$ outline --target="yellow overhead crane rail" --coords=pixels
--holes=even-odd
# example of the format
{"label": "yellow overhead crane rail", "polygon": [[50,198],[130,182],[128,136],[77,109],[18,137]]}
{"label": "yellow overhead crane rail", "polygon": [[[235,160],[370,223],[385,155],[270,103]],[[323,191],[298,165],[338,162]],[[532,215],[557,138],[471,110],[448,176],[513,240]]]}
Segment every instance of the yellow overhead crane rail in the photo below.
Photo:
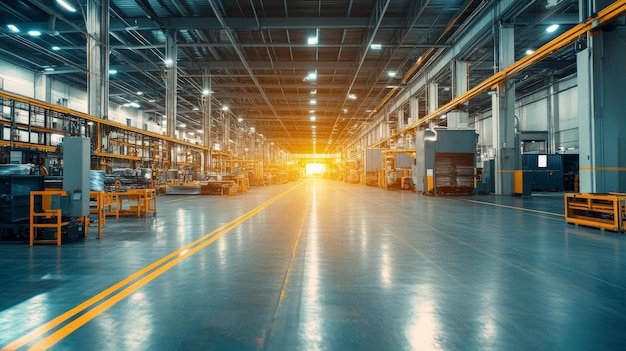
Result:
{"label": "yellow overhead crane rail", "polygon": [[505,81],[527,68],[541,61],[552,54],[561,50],[572,43],[582,35],[598,27],[611,22],[622,16],[626,13],[626,0],[618,0],[599,12],[596,17],[589,18],[570,29],[538,49],[532,54],[526,56],[507,68],[495,74],[475,87],[471,89],[464,94],[452,100],[435,111],[403,129],[387,137],[368,147],[369,148],[375,148],[380,147],[385,143],[401,135],[412,131],[421,125],[436,119],[443,114],[451,111],[480,94],[497,87],[503,85]]}
{"label": "yellow overhead crane rail", "polygon": [[[6,91],[0,89],[0,97],[10,99],[31,105],[75,117],[81,118],[85,120],[94,122],[96,124],[104,125],[139,134],[153,138],[163,140],[180,145],[186,146],[203,151],[209,151],[209,147],[195,144],[159,134],[132,127],[113,121],[95,117],[88,114],[77,111],[64,107],[58,106],[45,102]],[[116,155],[119,159],[119,155]],[[59,132],[55,130],[54,132]]]}

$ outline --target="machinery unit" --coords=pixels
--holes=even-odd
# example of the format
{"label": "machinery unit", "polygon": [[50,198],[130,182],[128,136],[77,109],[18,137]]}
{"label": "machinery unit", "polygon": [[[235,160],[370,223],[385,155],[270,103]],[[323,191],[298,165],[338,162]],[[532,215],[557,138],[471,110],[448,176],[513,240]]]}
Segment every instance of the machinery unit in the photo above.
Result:
{"label": "machinery unit", "polygon": [[417,182],[415,186],[417,192],[430,195],[470,194],[474,192],[477,135],[474,130],[451,130],[441,129],[435,130],[427,129],[416,134],[416,176]]}
{"label": "machinery unit", "polygon": [[43,190],[44,186],[44,177],[36,175],[20,175],[2,174],[0,177],[0,240],[23,240],[27,238],[28,234],[28,229],[30,198],[30,192]]}
{"label": "machinery unit", "polygon": [[564,187],[563,164],[563,156],[559,154],[522,154],[522,170],[530,173],[532,180],[532,191],[562,191]]}
{"label": "machinery unit", "polygon": [[382,153],[383,149],[378,148],[374,149],[365,149],[365,167],[366,177],[365,181],[367,186],[378,186],[380,182],[379,178],[381,170],[383,157]]}

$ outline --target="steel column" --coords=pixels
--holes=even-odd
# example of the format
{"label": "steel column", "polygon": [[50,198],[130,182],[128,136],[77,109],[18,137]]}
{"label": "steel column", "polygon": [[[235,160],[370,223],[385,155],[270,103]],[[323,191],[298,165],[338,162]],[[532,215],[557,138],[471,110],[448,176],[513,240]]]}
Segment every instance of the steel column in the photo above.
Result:
{"label": "steel column", "polygon": [[[499,195],[511,195],[514,191],[514,171],[518,163],[519,155],[519,148],[515,141],[515,84],[513,80],[508,80],[496,88],[496,92],[492,97],[493,146],[496,152],[495,159],[495,192]],[[512,65],[515,61],[514,56],[514,29],[513,25],[507,24],[500,24],[497,29],[499,40],[496,48],[497,52],[495,66],[501,71]]]}
{"label": "steel column", "polygon": [[110,0],[87,0],[87,39],[88,83],[88,112],[91,116],[108,119],[109,92],[109,31],[110,23],[109,18]]}

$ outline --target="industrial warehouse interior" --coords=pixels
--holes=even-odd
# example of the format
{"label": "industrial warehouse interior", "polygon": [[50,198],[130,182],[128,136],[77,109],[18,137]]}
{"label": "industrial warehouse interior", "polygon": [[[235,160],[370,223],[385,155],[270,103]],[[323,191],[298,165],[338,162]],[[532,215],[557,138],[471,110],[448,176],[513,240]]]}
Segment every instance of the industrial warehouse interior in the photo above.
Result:
{"label": "industrial warehouse interior", "polygon": [[0,350],[626,350],[626,125],[622,106],[626,89],[626,0],[0,0],[0,283]]}

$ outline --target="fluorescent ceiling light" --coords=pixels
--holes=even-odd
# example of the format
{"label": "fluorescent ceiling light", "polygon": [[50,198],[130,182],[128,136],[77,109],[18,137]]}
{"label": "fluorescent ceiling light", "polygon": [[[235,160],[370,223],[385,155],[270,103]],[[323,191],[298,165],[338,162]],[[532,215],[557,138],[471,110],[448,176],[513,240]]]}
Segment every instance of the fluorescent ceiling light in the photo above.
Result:
{"label": "fluorescent ceiling light", "polygon": [[316,116],[310,116],[310,120],[313,121],[317,120],[316,119]]}
{"label": "fluorescent ceiling light", "polygon": [[61,50],[61,48],[57,46],[53,46],[52,49],[52,50],[57,51]]}
{"label": "fluorescent ceiling light", "polygon": [[314,113],[317,111],[315,110],[309,110],[309,113]]}
{"label": "fluorescent ceiling light", "polygon": [[11,32],[16,33],[20,32],[20,31],[15,25],[11,24],[10,24],[8,25],[7,26],[7,27]]}
{"label": "fluorescent ceiling light", "polygon": [[198,107],[194,107],[192,110],[194,111],[198,111],[200,109]]}
{"label": "fluorescent ceiling light", "polygon": [[527,50],[526,51],[526,55],[530,55],[534,53],[535,51],[536,50],[529,49]]}
{"label": "fluorescent ceiling light", "polygon": [[358,98],[357,97],[355,94],[349,94],[348,97],[348,99],[354,100]]}
{"label": "fluorescent ceiling light", "polygon": [[382,45],[380,44],[371,44],[371,46],[370,46],[372,50],[380,50],[382,49]]}
{"label": "fluorescent ceiling light", "polygon": [[44,71],[49,72],[54,71],[54,68],[50,67],[46,67],[45,69],[44,67]]}
{"label": "fluorescent ceiling light", "polygon": [[316,72],[311,72],[307,75],[306,79],[309,80],[316,80],[317,78],[317,72],[315,71]]}
{"label": "fluorescent ceiling light", "polygon": [[164,62],[166,66],[170,66],[173,62],[173,60],[171,59],[166,59]]}
{"label": "fluorescent ceiling light", "polygon": [[209,89],[205,89],[202,91],[202,95],[204,96],[208,96],[210,94],[210,90]]}
{"label": "fluorescent ceiling light", "polygon": [[76,12],[77,10],[67,2],[64,0],[57,0],[58,5],[59,4],[67,10],[67,11],[72,12]]}
{"label": "fluorescent ceiling light", "polygon": [[310,94],[315,95],[313,94],[317,94],[317,90],[316,89],[312,89],[310,92]]}
{"label": "fluorescent ceiling light", "polygon": [[239,117],[237,121],[241,123],[242,121],[243,123],[243,118]]}
{"label": "fluorescent ceiling light", "polygon": [[34,30],[30,30],[32,31],[28,31],[28,34],[31,36],[36,37],[41,36],[42,33],[40,31]]}
{"label": "fluorescent ceiling light", "polygon": [[114,69],[110,69],[109,72],[110,76],[111,75],[117,74],[118,71]]}
{"label": "fluorescent ceiling light", "polygon": [[316,100],[315,99],[311,99],[310,102],[311,105],[315,105],[316,104]]}
{"label": "fluorescent ceiling light", "polygon": [[144,94],[143,93],[142,91],[137,91],[136,94],[140,96]]}
{"label": "fluorescent ceiling light", "polygon": [[308,45],[317,45],[318,43],[318,38],[317,34],[314,36],[309,37],[307,41]]}
{"label": "fluorescent ceiling light", "polygon": [[228,111],[229,109],[230,108],[226,105],[222,106],[221,110],[224,111]]}
{"label": "fluorescent ceiling light", "polygon": [[555,32],[559,27],[559,25],[558,24],[554,24],[547,27],[546,31],[549,33]]}
{"label": "fluorescent ceiling light", "polygon": [[397,73],[394,71],[389,71],[387,74],[388,76],[392,78],[395,77],[396,77]]}

